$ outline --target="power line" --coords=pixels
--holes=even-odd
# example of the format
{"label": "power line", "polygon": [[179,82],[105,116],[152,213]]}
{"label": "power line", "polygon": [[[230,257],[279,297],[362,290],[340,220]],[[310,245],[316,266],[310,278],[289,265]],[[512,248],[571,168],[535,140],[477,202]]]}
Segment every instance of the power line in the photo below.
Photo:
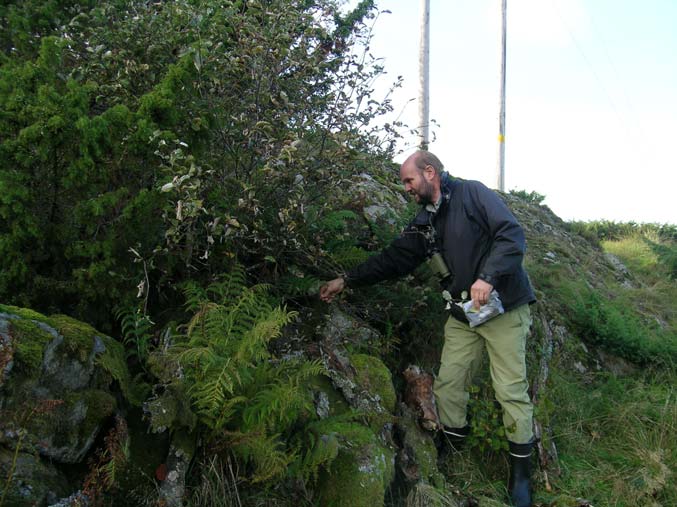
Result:
{"label": "power line", "polygon": [[602,80],[598,74],[584,50],[582,46],[573,34],[556,5],[555,0],[550,0],[550,3],[575,46],[583,58],[607,99],[612,108],[618,117],[622,126],[624,124],[624,120]]}

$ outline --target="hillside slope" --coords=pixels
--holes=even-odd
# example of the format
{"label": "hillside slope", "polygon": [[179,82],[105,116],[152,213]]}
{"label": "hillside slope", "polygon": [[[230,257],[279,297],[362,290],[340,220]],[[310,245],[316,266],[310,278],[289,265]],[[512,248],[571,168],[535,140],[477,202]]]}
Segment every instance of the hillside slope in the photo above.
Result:
{"label": "hillside slope", "polygon": [[[626,227],[629,232],[601,243],[590,224],[566,224],[530,194],[518,193],[503,196],[525,229],[528,251],[525,263],[537,292],[538,302],[534,307],[534,321],[528,354],[532,392],[536,405],[537,426],[542,429],[536,498],[540,505],[588,505],[598,505],[631,506],[641,505],[664,506],[677,504],[677,490],[672,479],[677,461],[677,405],[674,398],[675,368],[677,353],[676,287],[667,253],[676,251],[674,241],[657,235],[660,227],[644,227],[650,231],[642,233],[639,227]],[[504,485],[496,480],[506,468],[500,457],[491,451],[483,456],[471,451],[447,464],[447,472],[458,487],[473,495],[502,499]],[[485,402],[492,397],[485,378],[483,386],[473,397],[482,418],[492,411]]]}

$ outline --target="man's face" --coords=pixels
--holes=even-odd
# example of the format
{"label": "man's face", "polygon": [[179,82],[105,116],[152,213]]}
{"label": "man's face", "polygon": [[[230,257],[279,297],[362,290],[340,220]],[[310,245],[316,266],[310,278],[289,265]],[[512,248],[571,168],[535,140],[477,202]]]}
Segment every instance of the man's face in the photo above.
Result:
{"label": "man's face", "polygon": [[431,166],[427,166],[425,170],[419,170],[412,161],[406,161],[402,166],[400,172],[400,177],[406,192],[413,196],[417,203],[424,205],[433,203],[434,192],[435,188],[432,182],[434,175],[434,170]]}

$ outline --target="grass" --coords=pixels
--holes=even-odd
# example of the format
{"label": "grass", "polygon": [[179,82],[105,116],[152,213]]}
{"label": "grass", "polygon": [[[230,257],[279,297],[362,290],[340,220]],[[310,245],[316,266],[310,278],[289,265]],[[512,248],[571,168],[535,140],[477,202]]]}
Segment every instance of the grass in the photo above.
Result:
{"label": "grass", "polygon": [[[585,374],[569,373],[557,368],[553,371],[548,398],[555,408],[550,421],[560,458],[561,475],[555,476],[550,472],[551,492],[546,492],[539,473],[535,473],[535,506],[566,505],[565,499],[585,498],[594,506],[624,507],[677,505],[677,483],[674,476],[677,464],[677,374],[668,370],[645,371],[634,377],[617,377],[607,373]],[[452,454],[441,467],[451,489],[465,496],[502,502],[507,498],[506,488],[508,465],[505,453],[492,451],[480,452],[474,447]]]}
{"label": "grass", "polygon": [[640,505],[677,505],[677,488],[673,476],[677,466],[677,408],[675,386],[677,376],[673,371],[644,372],[635,378],[619,378],[604,372],[585,379],[573,374],[557,373],[552,380],[551,397],[558,408],[553,419],[554,436],[560,454],[561,476],[552,481],[555,489],[571,496],[587,498],[592,504],[619,507],[632,507]]}
{"label": "grass", "polygon": [[194,488],[187,504],[190,507],[242,507],[242,501],[238,489],[238,482],[241,480],[234,471],[232,465],[229,461],[224,465],[216,455],[204,459],[201,465],[201,476],[199,484]]}
{"label": "grass", "polygon": [[[676,243],[672,229],[614,224],[589,225],[584,228],[593,243],[619,258],[631,273],[624,281],[616,272],[599,269],[598,253],[581,248],[566,253],[567,245],[556,237],[535,239],[544,242],[527,266],[542,303],[568,330],[564,341],[556,344],[548,384],[536,409],[538,419],[550,428],[559,454],[560,475],[548,472],[553,491],[545,491],[540,473],[535,474],[535,506],[556,507],[579,504],[575,499],[584,498],[596,507],[664,507],[677,505],[677,324]],[[480,500],[481,506],[486,498],[499,503],[506,500],[507,461],[504,453],[467,449],[451,456],[441,468],[452,488]],[[603,348],[640,366],[633,374],[618,376],[597,367],[595,347]],[[557,253],[556,263],[542,262],[542,250]],[[587,372],[580,373],[572,366],[576,361],[587,366]],[[540,334],[536,325],[532,347],[538,349]],[[532,369],[540,352],[535,349],[529,357]]]}

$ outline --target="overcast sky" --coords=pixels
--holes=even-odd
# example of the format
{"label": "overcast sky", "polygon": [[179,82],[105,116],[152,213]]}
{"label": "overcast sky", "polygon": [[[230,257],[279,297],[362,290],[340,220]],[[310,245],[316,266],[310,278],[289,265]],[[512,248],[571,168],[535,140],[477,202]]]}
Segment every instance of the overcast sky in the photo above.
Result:
{"label": "overcast sky", "polygon": [[[677,223],[677,0],[508,0],[507,120],[506,125],[506,188],[533,191],[546,195],[545,203],[564,219]],[[430,150],[437,154],[452,174],[496,187],[498,140],[500,0],[431,0],[430,115],[438,124]],[[405,86],[394,95],[394,105],[401,118],[414,127],[417,122],[419,20],[420,0],[376,0],[380,9],[392,11],[380,15],[375,25],[371,53],[384,58],[387,75],[379,81],[374,97],[379,98],[398,75],[404,76]],[[417,139],[411,136],[401,147],[407,151],[398,161],[416,147]]]}

